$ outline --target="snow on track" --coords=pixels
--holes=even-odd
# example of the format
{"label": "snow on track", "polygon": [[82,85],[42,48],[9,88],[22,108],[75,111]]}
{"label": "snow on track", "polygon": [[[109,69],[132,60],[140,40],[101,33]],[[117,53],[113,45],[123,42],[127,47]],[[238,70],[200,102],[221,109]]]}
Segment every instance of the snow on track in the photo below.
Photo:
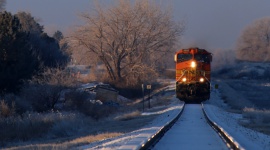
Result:
{"label": "snow on track", "polygon": [[167,131],[160,141],[154,146],[153,150],[166,149],[166,150],[185,149],[203,149],[207,150],[214,149],[229,149],[226,145],[216,132],[209,125],[204,117],[201,106],[200,104],[186,104],[185,108],[183,113],[179,119],[169,131]]}
{"label": "snow on track", "polygon": [[[169,123],[178,116],[182,109],[184,104],[180,102],[176,99],[174,98],[173,102],[168,106],[168,108],[162,111],[155,112],[155,114],[159,114],[160,115],[149,124],[140,129],[114,138],[108,139],[101,141],[90,143],[90,144],[79,147],[78,149],[92,150],[100,150],[98,149],[106,150],[110,150],[114,149],[121,150],[119,149],[126,150],[136,150],[140,149],[142,145],[143,145],[150,139],[160,130],[167,124]],[[153,113],[143,113],[143,115],[153,115]]]}

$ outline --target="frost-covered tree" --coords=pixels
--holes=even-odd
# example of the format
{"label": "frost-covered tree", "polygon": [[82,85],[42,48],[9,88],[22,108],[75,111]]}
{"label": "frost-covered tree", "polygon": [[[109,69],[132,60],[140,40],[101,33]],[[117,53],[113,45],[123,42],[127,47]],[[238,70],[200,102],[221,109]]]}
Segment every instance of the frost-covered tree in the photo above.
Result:
{"label": "frost-covered tree", "polygon": [[4,11],[5,10],[6,0],[0,0],[0,12]]}
{"label": "frost-covered tree", "polygon": [[56,39],[47,35],[48,34],[43,31],[43,26],[41,26],[38,22],[38,20],[29,13],[23,12],[19,12],[15,15],[19,18],[21,26],[23,31],[29,34],[31,48],[35,56],[39,58],[39,60],[43,66],[40,67],[55,67],[60,65],[64,65],[68,62],[68,58],[65,53],[61,51],[61,49],[59,45],[59,41]]}
{"label": "frost-covered tree", "polygon": [[64,37],[61,31],[57,30],[53,35],[53,38],[57,40],[58,42],[61,41]]}
{"label": "frost-covered tree", "polygon": [[60,49],[58,42],[54,38],[50,37],[45,33],[43,32],[42,28],[29,13],[20,13],[13,15],[10,13],[5,11],[0,13],[0,82],[0,94],[7,92],[12,92],[17,91],[23,80],[30,79],[33,75],[42,70],[46,67],[56,67],[61,66],[66,64],[68,58]]}
{"label": "frost-covered tree", "polygon": [[96,7],[95,13],[82,15],[82,16],[86,23],[74,32],[70,40],[75,48],[74,53],[81,54],[78,56],[93,60],[95,58],[105,66],[108,77],[111,81],[118,82],[124,82],[127,84],[133,85],[140,84],[145,81],[150,81],[156,78],[158,69],[162,62],[167,61],[164,56],[169,55],[173,56],[173,46],[184,30],[183,24],[176,23],[173,19],[172,14],[170,9],[161,9],[163,8],[152,1],[138,0],[133,3],[129,1],[119,1],[116,5],[109,7]]}
{"label": "frost-covered tree", "polygon": [[243,31],[237,42],[237,52],[236,50],[237,59],[248,61],[270,61],[270,17],[266,17],[255,21],[251,24],[246,27]]}
{"label": "frost-covered tree", "polygon": [[69,57],[68,60],[70,59],[70,55],[71,55],[69,51],[69,47],[67,42],[64,38],[64,36],[62,32],[58,30],[53,34],[53,37],[59,44],[61,51],[63,52]]}
{"label": "frost-covered tree", "polygon": [[39,24],[37,19],[33,17],[30,13],[24,12],[19,12],[14,16],[17,16],[19,18],[21,25],[23,31],[28,32],[32,34],[40,35],[43,31],[43,26],[42,26]]}

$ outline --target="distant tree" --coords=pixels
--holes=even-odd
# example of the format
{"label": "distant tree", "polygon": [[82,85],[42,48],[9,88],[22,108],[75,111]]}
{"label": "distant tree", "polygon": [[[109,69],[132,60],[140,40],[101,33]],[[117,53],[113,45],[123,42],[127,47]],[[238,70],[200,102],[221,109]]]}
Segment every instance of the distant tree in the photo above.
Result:
{"label": "distant tree", "polygon": [[266,17],[258,20],[247,26],[243,31],[237,42],[237,48],[236,52],[237,56],[237,59],[248,61],[270,61],[270,17]]}
{"label": "distant tree", "polygon": [[70,47],[62,32],[58,30],[53,34],[53,37],[58,43],[60,47],[60,50],[64,53],[67,58],[68,62],[70,62],[72,53],[71,54]]}
{"label": "distant tree", "polygon": [[3,12],[5,10],[6,0],[0,0],[0,12]]}
{"label": "distant tree", "polygon": [[119,1],[118,5],[107,8],[108,7],[97,7],[96,14],[85,14],[81,16],[86,20],[86,24],[82,26],[73,33],[70,43],[75,47],[74,53],[79,53],[81,58],[92,60],[96,59],[104,64],[108,75],[108,79],[115,82],[124,82],[127,84],[132,85],[141,84],[142,82],[154,80],[157,75],[158,68],[161,63],[166,60],[164,56],[173,54],[173,46],[183,31],[184,26],[173,21],[173,20],[170,10],[161,10],[163,9],[152,1],[137,0],[134,4],[129,1]]}
{"label": "distant tree", "polygon": [[45,33],[42,33],[39,38],[35,39],[32,40],[34,40],[33,42],[36,53],[37,51],[37,56],[38,56],[42,59],[44,67],[56,67],[60,66],[65,67],[68,61],[68,56],[62,51],[61,50],[58,42],[54,38],[49,36]]}
{"label": "distant tree", "polygon": [[53,38],[59,42],[60,41],[64,38],[64,37],[61,31],[57,30],[53,35]]}
{"label": "distant tree", "polygon": [[235,50],[228,50],[216,49],[212,51],[213,57],[214,55],[213,60],[213,62],[211,66],[212,69],[213,67],[213,71],[215,70],[219,70],[225,68],[223,67],[228,67],[235,64],[236,63],[235,60]]}

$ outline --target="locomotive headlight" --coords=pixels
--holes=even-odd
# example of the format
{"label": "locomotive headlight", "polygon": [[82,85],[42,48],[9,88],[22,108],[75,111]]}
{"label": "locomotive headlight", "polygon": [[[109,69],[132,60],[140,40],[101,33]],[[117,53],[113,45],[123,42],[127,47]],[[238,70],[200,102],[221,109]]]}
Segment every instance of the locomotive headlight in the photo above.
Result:
{"label": "locomotive headlight", "polygon": [[181,79],[183,80],[181,81],[186,82],[187,80],[187,78],[185,77]]}
{"label": "locomotive headlight", "polygon": [[200,82],[204,82],[204,78],[201,77],[199,80]]}
{"label": "locomotive headlight", "polygon": [[191,62],[191,67],[194,68],[196,67],[196,62],[194,61]]}

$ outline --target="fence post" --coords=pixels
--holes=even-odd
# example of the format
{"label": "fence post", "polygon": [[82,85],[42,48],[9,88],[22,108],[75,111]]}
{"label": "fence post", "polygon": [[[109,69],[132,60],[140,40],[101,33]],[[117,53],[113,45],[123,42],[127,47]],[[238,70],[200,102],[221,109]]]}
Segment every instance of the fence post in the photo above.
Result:
{"label": "fence post", "polygon": [[144,111],[144,84],[142,84],[142,95],[143,99],[142,104],[143,102],[143,113]]}
{"label": "fence post", "polygon": [[148,93],[148,108],[150,108],[150,97],[151,85],[147,85]]}

